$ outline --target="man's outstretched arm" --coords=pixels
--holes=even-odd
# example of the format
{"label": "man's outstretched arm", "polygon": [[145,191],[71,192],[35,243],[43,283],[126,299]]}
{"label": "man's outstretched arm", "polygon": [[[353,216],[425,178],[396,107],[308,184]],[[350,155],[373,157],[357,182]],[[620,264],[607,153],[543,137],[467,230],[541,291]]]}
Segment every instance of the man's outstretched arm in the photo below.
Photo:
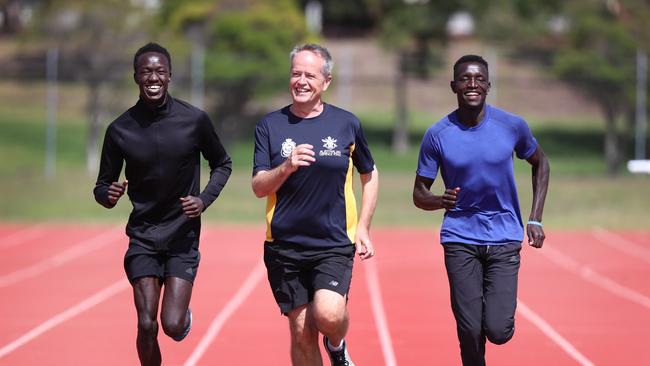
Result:
{"label": "man's outstretched arm", "polygon": [[548,160],[541,147],[538,145],[536,150],[530,157],[526,159],[531,165],[532,169],[532,181],[533,195],[531,212],[529,218],[529,222],[533,222],[527,224],[527,232],[530,245],[537,248],[541,248],[545,239],[544,229],[541,225],[545,201],[548,187],[550,172],[550,166]]}

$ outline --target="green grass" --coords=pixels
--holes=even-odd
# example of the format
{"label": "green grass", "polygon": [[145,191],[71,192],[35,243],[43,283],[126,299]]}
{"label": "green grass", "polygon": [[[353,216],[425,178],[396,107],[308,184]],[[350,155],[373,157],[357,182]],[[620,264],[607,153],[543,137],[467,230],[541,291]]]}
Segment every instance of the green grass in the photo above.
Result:
{"label": "green grass", "polygon": [[[0,106],[0,188],[3,192],[0,201],[0,221],[66,221],[83,222],[104,221],[125,222],[131,207],[128,200],[124,200],[114,209],[106,210],[94,202],[92,191],[96,176],[85,172],[85,145],[86,127],[82,109],[72,96],[83,98],[83,90],[71,87],[61,99],[75,110],[68,108],[61,112],[57,135],[57,175],[51,178],[44,177],[45,110],[39,101],[32,101],[34,108],[19,104],[29,95],[45,98],[36,85],[21,89],[14,86],[0,85],[0,98],[9,102]],[[603,133],[601,121],[554,121],[532,120],[529,125],[551,160],[552,173],[544,220],[548,227],[566,229],[599,226],[609,228],[650,229],[647,211],[650,206],[650,177],[623,173],[617,178],[608,178],[602,156]],[[390,150],[391,116],[359,113],[380,173],[380,194],[374,225],[392,225],[439,226],[442,212],[423,212],[413,206],[411,196],[419,143],[424,129],[435,119],[415,113],[410,137],[412,146],[405,154],[397,155]],[[256,198],[250,188],[252,153],[252,142],[229,143],[228,150],[234,160],[234,172],[222,195],[204,215],[206,222],[263,224],[265,200]],[[528,215],[531,203],[530,167],[526,162],[517,161],[515,167],[524,218]],[[438,180],[433,188],[437,193],[443,190]]]}
{"label": "green grass", "polygon": [[[626,229],[649,229],[647,212],[650,182],[647,177],[624,176],[613,180],[603,177],[593,177],[586,179],[581,177],[559,176],[552,179],[546,204],[544,220],[547,227],[558,229],[590,228],[595,226]],[[122,222],[127,219],[130,208],[129,201],[123,200],[113,210],[107,210],[95,203],[91,194],[95,179],[78,169],[60,171],[56,179],[45,180],[41,174],[25,174],[14,179],[3,179],[1,184],[4,194],[0,208],[0,221],[38,221],[95,222],[99,221]],[[380,197],[374,220],[374,225],[389,226],[409,225],[437,227],[440,223],[442,212],[424,212],[414,207],[411,200],[413,174],[401,172],[381,170],[380,175]],[[250,172],[236,169],[221,196],[204,215],[205,221],[223,223],[262,223],[264,219],[265,200],[256,198],[250,188]],[[529,212],[531,201],[530,178],[522,173],[518,178],[523,217]],[[436,182],[433,189],[441,191],[440,183]]]}
{"label": "green grass", "polygon": [[[5,160],[0,166],[0,177],[10,177],[16,174],[27,173],[36,173],[40,165],[44,164],[45,154],[46,129],[44,124],[37,124],[19,119],[3,121],[0,125],[0,142],[2,154]],[[84,164],[85,158],[85,139],[86,131],[85,126],[78,124],[62,124],[57,127],[57,166],[63,168],[78,168]]]}

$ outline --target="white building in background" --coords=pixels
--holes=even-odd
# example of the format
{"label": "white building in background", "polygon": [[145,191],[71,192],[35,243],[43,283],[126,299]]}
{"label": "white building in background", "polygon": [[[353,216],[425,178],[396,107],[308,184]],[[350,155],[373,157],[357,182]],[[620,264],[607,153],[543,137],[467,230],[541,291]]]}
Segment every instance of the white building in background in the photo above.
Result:
{"label": "white building in background", "polygon": [[460,11],[452,14],[447,23],[446,28],[447,33],[451,38],[458,37],[465,37],[470,36],[474,33],[475,27],[475,23],[474,19],[470,13],[466,11]]}

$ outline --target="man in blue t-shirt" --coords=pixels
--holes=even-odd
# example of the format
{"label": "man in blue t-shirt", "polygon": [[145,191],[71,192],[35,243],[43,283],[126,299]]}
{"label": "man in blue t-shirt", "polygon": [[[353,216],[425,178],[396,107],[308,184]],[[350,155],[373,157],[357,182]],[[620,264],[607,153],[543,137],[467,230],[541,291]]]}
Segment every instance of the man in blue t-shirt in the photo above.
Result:
{"label": "man in blue t-shirt", "polygon": [[[375,209],[378,190],[378,174],[358,119],[352,113],[323,102],[320,96],[331,84],[332,59],[327,49],[314,43],[293,48],[290,56],[291,64],[290,88],[292,104],[265,116],[256,126],[252,188],[257,197],[267,197],[266,218],[267,225],[264,258],[272,291],[282,313],[288,317],[291,336],[291,358],[294,365],[322,364],[318,341],[320,332],[333,366],[353,365],[344,340],[348,327],[347,301],[355,252],[364,260],[374,256],[374,249],[369,236],[370,222]],[[361,211],[358,220],[352,183],[353,167],[359,172],[362,190]]]}
{"label": "man in blue t-shirt", "polygon": [[[450,285],[452,309],[456,320],[462,360],[464,366],[485,365],[485,346],[486,338],[495,344],[502,344],[510,340],[514,333],[514,316],[516,307],[518,274],[523,229],[513,169],[513,151],[518,158],[527,160],[532,165],[533,204],[527,225],[528,243],[535,248],[541,248],[545,238],[541,223],[550,170],[546,156],[522,118],[496,108],[485,103],[490,86],[487,62],[481,56],[467,55],[460,58],[453,67],[454,77],[450,87],[457,97],[458,109],[427,129],[422,141],[413,192],[414,205],[424,210],[446,209],[441,229],[441,242],[444,248],[446,268]],[[430,190],[439,170],[446,188],[442,195],[433,194]]]}

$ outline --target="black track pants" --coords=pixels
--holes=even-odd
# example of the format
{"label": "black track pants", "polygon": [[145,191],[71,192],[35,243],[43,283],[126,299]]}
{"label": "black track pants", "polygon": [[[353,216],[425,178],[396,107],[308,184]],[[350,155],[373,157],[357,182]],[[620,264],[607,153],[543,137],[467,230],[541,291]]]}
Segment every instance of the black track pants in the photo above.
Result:
{"label": "black track pants", "polygon": [[496,344],[502,344],[511,339],[514,333],[514,318],[516,307],[518,275],[520,264],[521,243],[513,243],[497,245],[472,245],[457,243],[444,243],[445,263],[450,285],[451,305],[456,320],[462,360],[464,366],[485,366],[485,346],[486,338]]}

